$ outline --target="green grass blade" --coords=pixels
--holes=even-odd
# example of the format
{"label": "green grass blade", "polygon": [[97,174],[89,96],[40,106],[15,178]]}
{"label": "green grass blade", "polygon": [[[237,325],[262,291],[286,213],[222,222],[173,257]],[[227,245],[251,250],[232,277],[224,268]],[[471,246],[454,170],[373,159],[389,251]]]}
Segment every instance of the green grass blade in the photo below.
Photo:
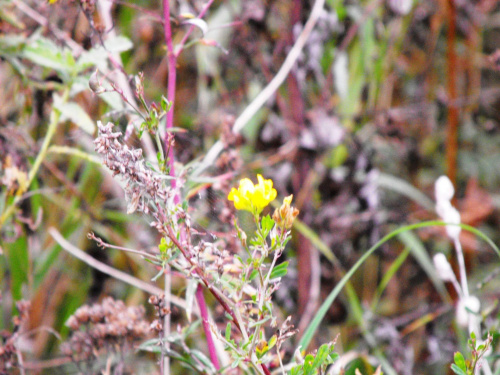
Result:
{"label": "green grass blade", "polygon": [[410,251],[407,246],[403,251],[394,261],[390,266],[383,276],[381,281],[377,288],[374,298],[371,305],[371,310],[374,311],[379,301],[382,294],[387,286],[389,282],[399,269],[406,259],[410,253]]}
{"label": "green grass blade", "polygon": [[[369,249],[344,276],[338,283],[320,307],[316,315],[309,325],[304,334],[300,340],[298,345],[305,349],[310,343],[315,333],[326,314],[329,308],[347,282],[369,256],[373,253],[383,244],[394,237],[404,232],[427,227],[438,226],[443,226],[448,225],[441,221],[428,221],[426,222],[418,223],[402,227],[395,230],[385,236]],[[459,225],[464,229],[470,231],[486,241],[495,251],[500,256],[500,252],[497,246],[486,235],[474,228],[464,224]]]}
{"label": "green grass blade", "polygon": [[443,301],[450,302],[451,300],[444,283],[440,278],[429,255],[422,242],[413,232],[403,232],[398,235],[398,238],[409,248],[411,253],[421,267],[426,273],[440,295],[440,296]]}

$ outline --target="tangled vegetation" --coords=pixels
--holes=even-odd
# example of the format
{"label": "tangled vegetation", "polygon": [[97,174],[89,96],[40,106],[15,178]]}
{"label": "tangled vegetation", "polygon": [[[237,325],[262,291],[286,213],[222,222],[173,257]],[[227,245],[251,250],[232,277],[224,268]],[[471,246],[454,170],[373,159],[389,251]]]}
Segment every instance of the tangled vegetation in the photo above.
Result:
{"label": "tangled vegetation", "polygon": [[0,374],[346,374],[499,374],[499,297],[500,118],[497,110],[500,96],[500,5],[497,1],[419,0],[174,0],[0,0]]}

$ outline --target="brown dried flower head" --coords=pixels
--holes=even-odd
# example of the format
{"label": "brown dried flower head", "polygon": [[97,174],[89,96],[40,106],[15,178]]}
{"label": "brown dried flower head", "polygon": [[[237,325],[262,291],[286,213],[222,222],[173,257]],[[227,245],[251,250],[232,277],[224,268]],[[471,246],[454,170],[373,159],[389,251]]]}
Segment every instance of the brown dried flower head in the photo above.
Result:
{"label": "brown dried flower head", "polygon": [[293,198],[293,195],[290,195],[284,199],[283,203],[279,209],[276,209],[273,215],[273,219],[277,224],[279,226],[286,229],[290,229],[292,226],[295,219],[299,213],[299,211],[296,207],[291,207],[291,202]]}

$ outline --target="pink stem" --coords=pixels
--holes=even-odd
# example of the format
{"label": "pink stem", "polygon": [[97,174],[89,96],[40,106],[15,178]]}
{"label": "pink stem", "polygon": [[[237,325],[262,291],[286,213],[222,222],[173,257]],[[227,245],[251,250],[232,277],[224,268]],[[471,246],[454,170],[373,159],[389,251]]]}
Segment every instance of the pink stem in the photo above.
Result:
{"label": "pink stem", "polygon": [[212,363],[218,371],[220,367],[214,342],[212,336],[208,318],[208,312],[203,293],[203,287],[199,284],[196,292],[196,296],[200,311],[200,313],[204,330],[206,336],[209,353]]}
{"label": "pink stem", "polygon": [[[165,147],[169,147],[168,158],[168,164],[171,176],[175,176],[173,148],[168,146],[168,130],[173,127],[176,83],[176,70],[177,58],[187,38],[194,27],[190,29],[181,43],[176,55],[174,49],[172,39],[172,33],[170,19],[170,7],[169,0],[163,0],[164,33],[167,46],[168,68],[167,99],[171,104],[166,120],[166,129],[164,141]],[[208,320],[208,312],[201,284],[199,285],[196,294],[197,301],[200,309],[204,329],[211,360],[215,368],[219,371],[220,365],[217,356],[216,350]],[[215,0],[210,0],[200,14],[200,18],[205,14],[211,4]],[[180,197],[177,193],[173,200],[176,204],[180,203]],[[172,182],[172,186],[175,190],[176,183],[175,178]]]}
{"label": "pink stem", "polygon": [[[170,168],[170,174],[175,176],[173,153],[173,148],[168,146],[168,130],[173,127],[173,120],[175,99],[176,79],[176,69],[177,57],[174,51],[172,33],[170,19],[170,7],[169,0],[163,0],[164,33],[167,46],[168,68],[167,99],[172,104],[167,114],[166,121],[166,129],[164,141],[165,147],[169,149],[168,158],[168,165]],[[175,196],[176,203],[179,203],[179,197]],[[175,188],[175,180],[172,181],[173,188]]]}

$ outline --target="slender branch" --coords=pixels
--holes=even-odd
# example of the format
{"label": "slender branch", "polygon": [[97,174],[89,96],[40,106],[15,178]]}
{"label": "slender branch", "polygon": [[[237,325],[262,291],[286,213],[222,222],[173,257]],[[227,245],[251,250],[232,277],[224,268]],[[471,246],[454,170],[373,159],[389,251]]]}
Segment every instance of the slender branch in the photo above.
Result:
{"label": "slender branch", "polygon": [[[192,25],[183,37],[180,43],[178,44],[177,49],[175,52],[175,58],[177,59],[180,54],[182,51],[187,41],[187,40],[192,33],[196,27]],[[198,16],[198,18],[202,18],[206,13],[214,1],[215,0],[209,0],[200,12]]]}
{"label": "slender branch", "polygon": [[[40,150],[29,172],[26,184],[26,189],[30,186],[37,174],[39,169],[47,154],[49,146],[56,131],[61,115],[61,111],[53,107],[50,116],[50,120],[44,140]],[[13,201],[2,214],[0,218],[0,229],[5,222],[13,213],[17,204],[22,198],[23,190],[19,188]],[[66,88],[62,95],[60,100],[61,104],[65,103],[69,97],[69,88]]]}
{"label": "slender branch", "polygon": [[[245,109],[235,121],[233,128],[233,133],[240,133],[246,125],[257,112],[277,90],[284,81],[293,67],[319,18],[324,7],[325,0],[316,0],[311,11],[309,18],[300,34],[275,77],[269,83]],[[199,175],[207,168],[213,164],[219,153],[224,149],[221,141],[217,141],[209,151],[197,169],[194,171],[193,176]]]}
{"label": "slender branch", "polygon": [[224,300],[217,290],[211,285],[204,275],[202,271],[199,266],[192,261],[187,252],[177,239],[171,227],[167,227],[167,235],[170,239],[181,252],[186,260],[188,261],[193,268],[193,272],[198,276],[208,289],[221,305],[226,312],[231,315],[234,321],[236,326],[241,332],[242,328],[237,320],[233,310],[229,306]]}
{"label": "slender branch", "polygon": [[[60,246],[66,251],[75,257],[81,260],[90,266],[116,279],[124,282],[150,294],[159,295],[163,293],[163,290],[157,287],[107,265],[95,259],[76,247],[66,240],[64,238],[53,226],[48,231],[49,233]],[[172,302],[184,310],[186,308],[186,304],[184,300],[176,296],[171,297]],[[199,315],[199,311],[195,310],[196,315]]]}
{"label": "slender branch", "polygon": [[[177,59],[187,39],[193,30],[194,26],[189,29],[181,43],[177,51],[174,51],[171,25],[170,20],[170,5],[169,0],[163,0],[163,12],[165,40],[167,45],[168,73],[167,94],[167,99],[170,103],[170,109],[166,116],[166,125],[164,139],[164,147],[168,150],[167,163],[171,176],[175,176],[173,147],[170,146],[169,131],[173,126],[175,102],[176,78],[176,69]],[[219,370],[220,366],[217,357],[210,327],[205,326],[208,322],[208,313],[206,307],[206,303],[202,292],[197,292],[196,296],[198,304],[204,315],[202,318],[211,359],[214,366]],[[211,292],[216,297],[226,310],[230,309],[214,290],[212,290],[205,279],[205,283]],[[199,17],[203,16],[214,0],[210,0],[200,13]],[[177,241],[176,245],[187,259],[191,262],[187,256],[187,252],[183,251],[182,246]],[[177,192],[174,198],[174,203],[180,204],[180,194]],[[177,240],[170,227],[169,232],[171,240],[175,242]],[[172,182],[172,186],[175,190],[176,184],[175,178]],[[180,235],[185,235],[183,230]]]}
{"label": "slender branch", "polygon": [[265,375],[271,375],[271,373],[267,367],[263,364],[261,364],[262,369]]}

